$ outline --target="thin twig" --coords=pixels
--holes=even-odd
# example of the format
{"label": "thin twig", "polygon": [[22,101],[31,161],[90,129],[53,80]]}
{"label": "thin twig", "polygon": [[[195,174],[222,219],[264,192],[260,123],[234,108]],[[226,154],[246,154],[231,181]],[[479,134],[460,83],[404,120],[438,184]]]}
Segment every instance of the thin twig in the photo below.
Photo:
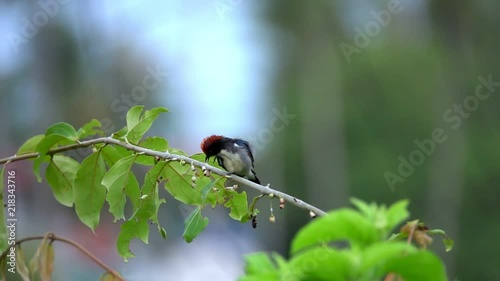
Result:
{"label": "thin twig", "polygon": [[[282,198],[286,201],[298,207],[312,212],[318,216],[322,216],[326,213],[320,209],[303,201],[285,193],[272,189],[268,186],[257,184],[246,179],[235,175],[227,176],[227,172],[212,166],[207,163],[198,161],[190,158],[186,156],[173,154],[166,152],[161,152],[152,150],[128,143],[109,137],[103,137],[90,140],[82,141],[78,143],[51,149],[46,153],[50,155],[102,143],[105,144],[111,144],[120,146],[132,151],[138,152],[147,155],[162,158],[168,160],[172,160],[179,161],[183,160],[187,163],[193,163],[194,166],[200,167],[204,166],[211,172],[221,176],[226,176],[231,178],[235,182],[246,186],[256,190],[266,195],[272,194],[278,198]],[[0,164],[4,164],[38,157],[39,153],[26,153],[28,154],[16,155],[1,159],[0,160]]]}
{"label": "thin twig", "polygon": [[261,194],[261,195],[254,197],[251,204],[250,203],[249,209],[250,213],[254,214],[253,213],[255,207],[255,203],[256,204],[258,200],[264,196],[264,194]]}
{"label": "thin twig", "polygon": [[58,237],[54,233],[49,233],[44,236],[34,236],[28,237],[15,241],[15,245],[12,245],[4,251],[0,257],[1,261],[8,252],[10,248],[28,241],[35,240],[41,240],[48,236],[48,239],[54,241],[59,241],[70,245],[77,249],[93,261],[107,272],[111,274],[119,280],[125,281],[125,279],[117,272],[107,265],[94,255],[81,245],[76,242],[66,238]]}

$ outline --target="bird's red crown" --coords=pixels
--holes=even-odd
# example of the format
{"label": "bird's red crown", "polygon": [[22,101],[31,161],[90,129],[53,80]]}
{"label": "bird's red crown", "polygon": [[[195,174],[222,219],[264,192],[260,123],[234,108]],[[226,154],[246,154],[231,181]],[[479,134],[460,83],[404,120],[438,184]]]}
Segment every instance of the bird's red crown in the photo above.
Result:
{"label": "bird's red crown", "polygon": [[211,136],[204,138],[200,145],[201,150],[206,154],[208,150],[209,147],[215,142],[220,140],[225,137],[218,135],[211,135]]}

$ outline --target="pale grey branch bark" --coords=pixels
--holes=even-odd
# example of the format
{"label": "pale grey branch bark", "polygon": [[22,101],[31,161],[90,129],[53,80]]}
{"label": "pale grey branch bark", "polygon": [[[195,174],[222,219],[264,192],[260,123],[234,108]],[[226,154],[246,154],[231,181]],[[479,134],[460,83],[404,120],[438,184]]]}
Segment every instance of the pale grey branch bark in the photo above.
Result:
{"label": "pale grey branch bark", "polygon": [[[159,158],[174,161],[180,161],[182,160],[197,167],[204,167],[212,173],[222,176],[227,176],[237,183],[248,187],[267,195],[273,194],[274,197],[283,198],[286,202],[313,213],[316,216],[321,216],[325,214],[325,212],[318,208],[290,195],[271,188],[268,186],[257,184],[246,179],[235,175],[230,175],[225,171],[212,166],[207,163],[192,159],[186,156],[157,151],[145,148],[118,140],[110,137],[103,137],[90,140],[82,141],[78,143],[51,149],[47,154],[51,155],[53,154],[90,146],[101,143],[106,144],[111,144],[120,146],[132,151]],[[26,153],[28,154],[16,155],[0,159],[0,165],[27,159],[37,158],[40,154],[36,153]]]}

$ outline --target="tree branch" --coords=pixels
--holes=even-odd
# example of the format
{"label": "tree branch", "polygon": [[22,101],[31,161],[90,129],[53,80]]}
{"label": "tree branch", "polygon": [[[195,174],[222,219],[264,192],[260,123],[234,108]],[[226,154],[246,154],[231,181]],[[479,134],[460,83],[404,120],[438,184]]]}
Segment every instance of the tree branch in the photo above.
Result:
{"label": "tree branch", "polygon": [[[44,236],[36,236],[28,237],[15,241],[15,245],[11,245],[11,247],[16,246],[28,241],[35,240],[41,240],[46,237],[50,240],[55,241],[59,241],[70,245],[77,249],[93,261],[107,272],[111,274],[119,280],[125,281],[125,279],[117,272],[107,265],[94,255],[85,248],[76,242],[66,238],[58,237],[52,233],[48,233]],[[10,246],[0,255],[0,260],[9,252]]]}
{"label": "tree branch", "polygon": [[[252,188],[266,195],[273,194],[275,197],[282,198],[289,203],[298,207],[314,213],[315,215],[320,216],[326,214],[324,211],[301,200],[285,193],[272,189],[268,185],[266,186],[257,184],[246,179],[235,175],[228,176],[226,171],[217,168],[209,165],[208,163],[198,161],[185,156],[173,154],[166,152],[161,152],[152,150],[121,141],[110,137],[102,137],[73,144],[52,149],[47,154],[51,155],[62,152],[90,146],[101,143],[117,145],[126,148],[126,149],[147,155],[173,161],[180,161],[182,160],[197,167],[204,167],[211,172],[221,176],[225,176],[232,179],[236,183]],[[28,154],[16,155],[1,159],[0,160],[0,164],[6,164],[17,161],[39,157],[39,153],[26,153]]]}

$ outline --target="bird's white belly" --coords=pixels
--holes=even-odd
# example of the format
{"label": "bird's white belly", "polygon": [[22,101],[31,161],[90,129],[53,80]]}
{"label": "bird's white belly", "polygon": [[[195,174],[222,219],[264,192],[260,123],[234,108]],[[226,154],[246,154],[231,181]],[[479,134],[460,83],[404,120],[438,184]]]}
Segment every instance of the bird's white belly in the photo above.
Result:
{"label": "bird's white belly", "polygon": [[223,159],[223,163],[227,171],[233,173],[239,173],[243,172],[244,168],[244,164],[239,154],[230,153],[226,150],[221,150],[220,154],[219,154],[222,159]]}

